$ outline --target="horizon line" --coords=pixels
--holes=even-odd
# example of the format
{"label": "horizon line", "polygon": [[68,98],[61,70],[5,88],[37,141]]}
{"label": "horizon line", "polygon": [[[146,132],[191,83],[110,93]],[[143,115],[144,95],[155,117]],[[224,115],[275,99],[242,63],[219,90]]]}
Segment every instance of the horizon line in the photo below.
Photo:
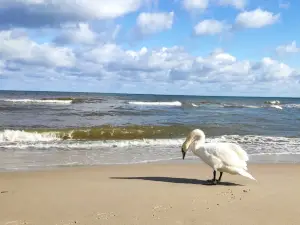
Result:
{"label": "horizon line", "polygon": [[64,93],[80,93],[99,94],[103,94],[122,95],[144,95],[171,96],[182,96],[201,97],[233,97],[252,98],[300,98],[300,95],[299,97],[293,96],[295,97],[289,96],[254,96],[248,95],[250,96],[236,95],[205,95],[185,94],[187,95],[179,94],[164,94],[144,93],[132,93],[112,92],[98,92],[78,91],[60,91],[42,90],[44,91],[38,90],[4,90],[0,89],[0,92],[45,92]]}

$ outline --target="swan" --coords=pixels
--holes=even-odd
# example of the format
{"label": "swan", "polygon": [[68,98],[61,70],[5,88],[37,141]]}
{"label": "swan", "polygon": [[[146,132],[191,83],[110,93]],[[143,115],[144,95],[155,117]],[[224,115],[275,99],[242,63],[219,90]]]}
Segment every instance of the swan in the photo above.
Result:
{"label": "swan", "polygon": [[[191,131],[182,145],[182,157],[184,161],[186,153],[189,149],[197,156],[200,158],[213,169],[213,179],[208,181],[215,185],[221,181],[222,176],[224,172],[234,175],[238,174],[253,180],[256,180],[251,174],[247,172],[247,166],[248,156],[246,152],[238,145],[234,143],[205,143],[205,135],[203,131],[199,129],[195,129]],[[216,180],[216,171],[220,172],[219,178],[220,179]]]}

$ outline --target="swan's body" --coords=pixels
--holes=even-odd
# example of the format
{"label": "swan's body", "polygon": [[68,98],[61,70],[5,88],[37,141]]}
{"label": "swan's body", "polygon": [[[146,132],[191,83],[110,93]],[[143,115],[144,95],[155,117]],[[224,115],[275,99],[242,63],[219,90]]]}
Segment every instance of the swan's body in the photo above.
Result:
{"label": "swan's body", "polygon": [[249,178],[255,180],[253,176],[247,172],[247,162],[249,159],[247,154],[239,145],[232,143],[205,143],[205,134],[200,129],[194,129],[188,136],[182,147],[183,160],[188,149],[191,149],[191,151],[213,169],[213,173],[214,177],[212,181],[215,183],[217,182],[216,177],[216,171],[220,171],[220,176],[218,180],[220,182],[223,172],[225,172],[234,175],[238,174]]}

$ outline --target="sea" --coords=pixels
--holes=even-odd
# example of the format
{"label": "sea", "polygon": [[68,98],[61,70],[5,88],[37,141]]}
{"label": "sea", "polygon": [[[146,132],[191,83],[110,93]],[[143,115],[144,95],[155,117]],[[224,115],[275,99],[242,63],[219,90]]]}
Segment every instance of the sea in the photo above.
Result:
{"label": "sea", "polygon": [[203,130],[206,135],[206,142],[232,142],[240,144],[248,153],[250,157],[250,163],[300,163],[300,98],[229,97],[207,96],[146,95],[130,94],[75,93],[59,92],[11,91],[0,91],[0,171],[35,170],[76,166],[86,166],[165,162],[189,163],[202,161],[189,152],[186,160],[182,161],[181,146],[187,134],[193,129],[198,128]]}

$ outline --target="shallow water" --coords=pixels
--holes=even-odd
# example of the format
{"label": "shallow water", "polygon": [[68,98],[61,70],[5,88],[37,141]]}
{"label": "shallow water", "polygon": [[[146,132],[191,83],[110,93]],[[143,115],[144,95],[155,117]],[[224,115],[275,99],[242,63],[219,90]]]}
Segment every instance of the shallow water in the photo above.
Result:
{"label": "shallow water", "polygon": [[226,97],[169,96],[151,95],[126,95],[104,94],[37,92],[20,92],[0,91],[0,169],[4,170],[42,168],[72,165],[90,165],[128,163],[140,163],[165,160],[180,160],[180,147],[186,134],[193,128],[201,128],[206,134],[209,142],[231,141],[241,144],[250,155],[251,161],[270,162],[299,162],[300,147],[300,99],[292,98],[260,98]]}

